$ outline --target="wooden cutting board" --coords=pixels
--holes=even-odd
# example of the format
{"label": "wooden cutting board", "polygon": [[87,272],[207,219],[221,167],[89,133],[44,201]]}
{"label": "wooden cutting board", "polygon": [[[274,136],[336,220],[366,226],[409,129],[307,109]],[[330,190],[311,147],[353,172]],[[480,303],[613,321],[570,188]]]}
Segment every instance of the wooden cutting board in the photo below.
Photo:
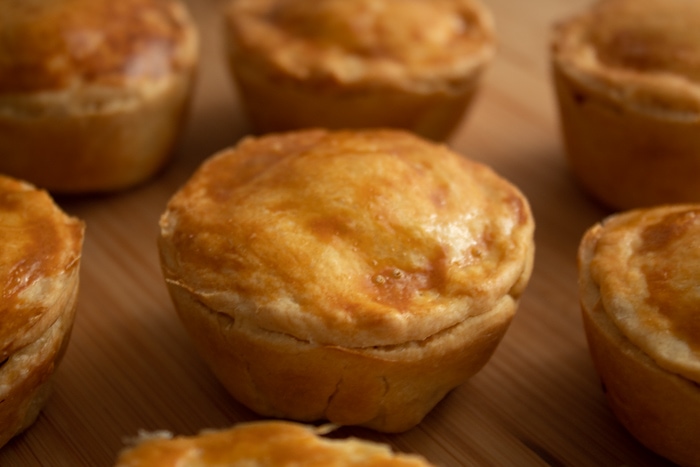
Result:
{"label": "wooden cutting board", "polygon": [[[487,163],[522,189],[530,201],[537,221],[535,269],[516,318],[490,363],[471,381],[452,392],[417,428],[399,435],[384,435],[361,429],[344,429],[342,433],[391,443],[397,450],[418,452],[441,466],[653,466],[666,464],[631,438],[611,415],[588,355],[579,315],[575,254],[583,231],[609,213],[588,199],[571,179],[562,152],[548,64],[548,38],[552,22],[586,6],[587,0],[485,0],[495,16],[499,39],[498,55],[485,77],[479,100],[451,144],[460,154]],[[239,140],[247,131],[224,62],[222,45],[221,0],[190,0],[189,4],[201,28],[203,61],[190,119],[171,166],[152,182],[124,193],[98,197],[57,199],[66,211],[87,221],[78,314],[69,349],[56,375],[55,393],[33,427],[0,450],[0,466],[111,466],[126,441],[140,430],[169,430],[178,434],[194,434],[203,428],[222,428],[257,417],[229,397],[199,358],[175,315],[160,273],[156,249],[157,221],[168,199],[206,156]]]}

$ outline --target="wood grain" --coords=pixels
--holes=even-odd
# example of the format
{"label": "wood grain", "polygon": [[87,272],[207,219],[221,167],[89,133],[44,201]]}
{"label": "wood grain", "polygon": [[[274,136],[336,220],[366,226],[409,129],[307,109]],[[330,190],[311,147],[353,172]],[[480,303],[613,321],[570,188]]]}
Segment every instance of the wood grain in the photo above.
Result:
{"label": "wood grain", "polygon": [[[586,0],[485,0],[495,15],[500,47],[475,106],[451,144],[457,151],[488,164],[521,188],[530,200],[537,221],[535,270],[517,316],[496,354],[484,370],[466,384],[455,390],[416,428],[400,435],[383,435],[354,427],[340,433],[388,442],[398,450],[419,452],[441,466],[661,466],[666,464],[631,438],[610,414],[590,361],[580,321],[576,284],[576,249],[583,231],[608,213],[581,193],[569,174],[562,152],[548,66],[548,35],[553,22],[587,5]],[[56,376],[55,392],[36,424],[0,451],[1,466],[111,466],[125,441],[141,430],[165,429],[180,434],[193,434],[204,428],[224,427],[257,417],[231,399],[196,354],[172,308],[160,273],[155,243],[158,219],[169,197],[206,156],[239,140],[247,131],[223,59],[220,12],[222,1],[193,0],[189,3],[202,31],[203,61],[190,119],[172,164],[158,178],[134,190],[109,196],[57,200],[66,210],[87,222],[78,315],[68,352]]]}

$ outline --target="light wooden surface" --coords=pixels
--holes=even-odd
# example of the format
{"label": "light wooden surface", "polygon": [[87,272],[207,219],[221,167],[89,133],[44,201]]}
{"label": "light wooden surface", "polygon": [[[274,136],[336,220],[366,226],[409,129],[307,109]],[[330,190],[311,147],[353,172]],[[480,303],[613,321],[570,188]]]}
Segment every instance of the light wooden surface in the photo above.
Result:
{"label": "light wooden surface", "polygon": [[[588,0],[485,0],[494,13],[500,42],[498,54],[485,79],[481,96],[451,145],[470,158],[486,162],[521,188],[530,200],[537,221],[535,270],[516,318],[490,364],[471,381],[452,392],[417,428],[399,435],[383,435],[360,429],[346,429],[341,433],[390,442],[398,450],[419,452],[441,466],[653,466],[666,464],[631,438],[619,425],[608,410],[589,358],[579,316],[576,283],[575,251],[583,231],[608,213],[584,196],[572,180],[563,157],[549,73],[547,40],[552,22],[585,6]],[[257,417],[229,397],[196,354],[174,312],[162,280],[155,245],[158,218],[168,198],[203,159],[219,149],[234,143],[247,131],[222,59],[220,14],[221,0],[190,0],[190,6],[202,30],[203,61],[190,121],[172,164],[160,177],[137,189],[109,196],[58,200],[67,211],[84,219],[87,224],[78,315],[68,352],[57,373],[55,393],[35,425],[0,451],[1,466],[111,466],[126,439],[140,431],[166,429],[179,434],[192,434],[204,428],[220,428]]]}

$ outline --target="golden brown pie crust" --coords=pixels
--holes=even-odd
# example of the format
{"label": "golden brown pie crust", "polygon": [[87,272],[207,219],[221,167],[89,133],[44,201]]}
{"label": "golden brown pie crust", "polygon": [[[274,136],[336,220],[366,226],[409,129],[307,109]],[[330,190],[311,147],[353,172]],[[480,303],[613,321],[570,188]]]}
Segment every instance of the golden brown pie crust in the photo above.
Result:
{"label": "golden brown pie crust", "polygon": [[583,238],[579,252],[580,286],[584,325],[594,363],[602,379],[611,408],[620,421],[634,436],[651,449],[681,465],[698,465],[700,461],[697,440],[700,435],[700,326],[697,318],[700,305],[700,293],[697,282],[700,272],[700,205],[671,205],[626,212],[610,218],[590,229]]}
{"label": "golden brown pie crust", "polygon": [[598,2],[586,11],[556,25],[552,43],[553,70],[566,152],[572,169],[585,189],[597,199],[614,208],[623,209],[667,203],[700,201],[700,186],[696,182],[700,174],[700,3],[687,0],[612,0]]}
{"label": "golden brown pie crust", "polygon": [[230,65],[254,130],[259,133],[314,127],[338,128],[395,127],[404,128],[434,139],[445,139],[459,122],[474,97],[481,74],[493,55],[495,38],[490,13],[478,0],[423,0],[407,2],[398,0],[233,0],[227,11],[227,27]]}
{"label": "golden brown pie crust", "polygon": [[393,453],[388,446],[355,438],[345,439],[329,439],[322,436],[333,427],[315,427],[280,421],[242,423],[228,429],[206,431],[194,436],[184,437],[171,437],[168,433],[156,434],[138,440],[135,446],[124,451],[117,460],[116,467],[198,467],[232,465],[258,466],[339,467],[431,467],[431,463],[417,455]]}
{"label": "golden brown pie crust", "polygon": [[448,392],[484,366],[505,332],[531,272],[533,220],[526,200],[517,189],[482,165],[405,132],[391,130],[337,131],[309,130],[249,139],[210,158],[171,200],[161,220],[160,248],[164,275],[180,317],[213,370],[237,399],[262,414],[308,421],[327,418],[334,423],[363,425],[385,431],[403,431],[415,425]]}
{"label": "golden brown pie crust", "polygon": [[148,179],[166,163],[182,125],[198,56],[196,28],[184,5],[177,0],[74,0],[40,1],[9,0],[0,4],[0,135],[0,171],[53,191],[74,193],[123,189]]}
{"label": "golden brown pie crust", "polygon": [[0,280],[2,287],[0,342],[0,447],[34,422],[50,393],[52,375],[59,363],[68,343],[74,316],[78,289],[80,261],[84,227],[82,222],[63,213],[46,192],[37,190],[28,184],[0,175],[0,254]]}

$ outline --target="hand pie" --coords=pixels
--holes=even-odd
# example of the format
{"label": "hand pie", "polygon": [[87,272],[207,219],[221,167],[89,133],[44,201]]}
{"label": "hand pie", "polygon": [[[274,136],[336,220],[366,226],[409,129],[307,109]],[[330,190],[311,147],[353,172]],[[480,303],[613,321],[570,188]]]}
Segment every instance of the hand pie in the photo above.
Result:
{"label": "hand pie", "polygon": [[700,205],[687,205],[671,205],[625,212],[609,218],[589,230],[582,239],[579,253],[580,289],[584,324],[593,361],[601,377],[610,406],[622,424],[640,441],[654,451],[681,465],[700,466],[700,452],[696,443],[700,437],[700,258]]}
{"label": "hand pie", "polygon": [[37,186],[55,192],[72,193],[101,192],[125,189],[148,179],[166,164],[184,120],[185,109],[190,94],[198,55],[195,26],[183,4],[176,0],[6,0],[0,3],[0,155],[0,172],[31,182]]}
{"label": "hand pie", "polygon": [[65,214],[52,200],[47,193],[22,182],[0,175],[0,282],[2,284],[0,342],[0,446],[5,445],[11,438],[31,425],[39,414],[51,392],[52,376],[62,357],[68,343],[76,307],[84,226],[82,222]]}
{"label": "hand pie", "polygon": [[415,425],[451,390],[471,377],[487,362],[506,330],[531,273],[533,254],[533,221],[527,201],[517,189],[483,165],[467,160],[448,149],[399,130],[336,131],[308,130],[248,139],[210,158],[172,198],[161,218],[160,251],[164,276],[178,312],[203,357],[235,398],[261,415],[307,421],[326,419],[337,425],[361,425],[388,432],[404,431]]}
{"label": "hand pie", "polygon": [[338,129],[377,127],[402,128],[436,140],[447,138],[462,119],[472,102],[483,72],[494,54],[495,40],[491,15],[479,0],[232,0],[226,12],[227,40],[230,68],[237,84],[240,97],[255,132],[262,133],[317,127]]}
{"label": "hand pie", "polygon": [[553,39],[552,62],[566,152],[572,169],[586,191],[603,203],[615,209],[627,209],[667,203],[700,202],[700,95],[700,2],[693,0],[608,0],[597,2],[588,10],[557,25]]}
{"label": "hand pie", "polygon": [[122,452],[115,467],[205,467],[209,466],[284,467],[432,467],[430,463],[420,456],[394,453],[388,446],[359,439],[329,439],[322,436],[329,428],[323,427],[318,428],[287,422],[270,421],[242,423],[226,430],[212,430],[188,437],[173,437],[167,433],[156,434],[137,440],[136,445]]}

